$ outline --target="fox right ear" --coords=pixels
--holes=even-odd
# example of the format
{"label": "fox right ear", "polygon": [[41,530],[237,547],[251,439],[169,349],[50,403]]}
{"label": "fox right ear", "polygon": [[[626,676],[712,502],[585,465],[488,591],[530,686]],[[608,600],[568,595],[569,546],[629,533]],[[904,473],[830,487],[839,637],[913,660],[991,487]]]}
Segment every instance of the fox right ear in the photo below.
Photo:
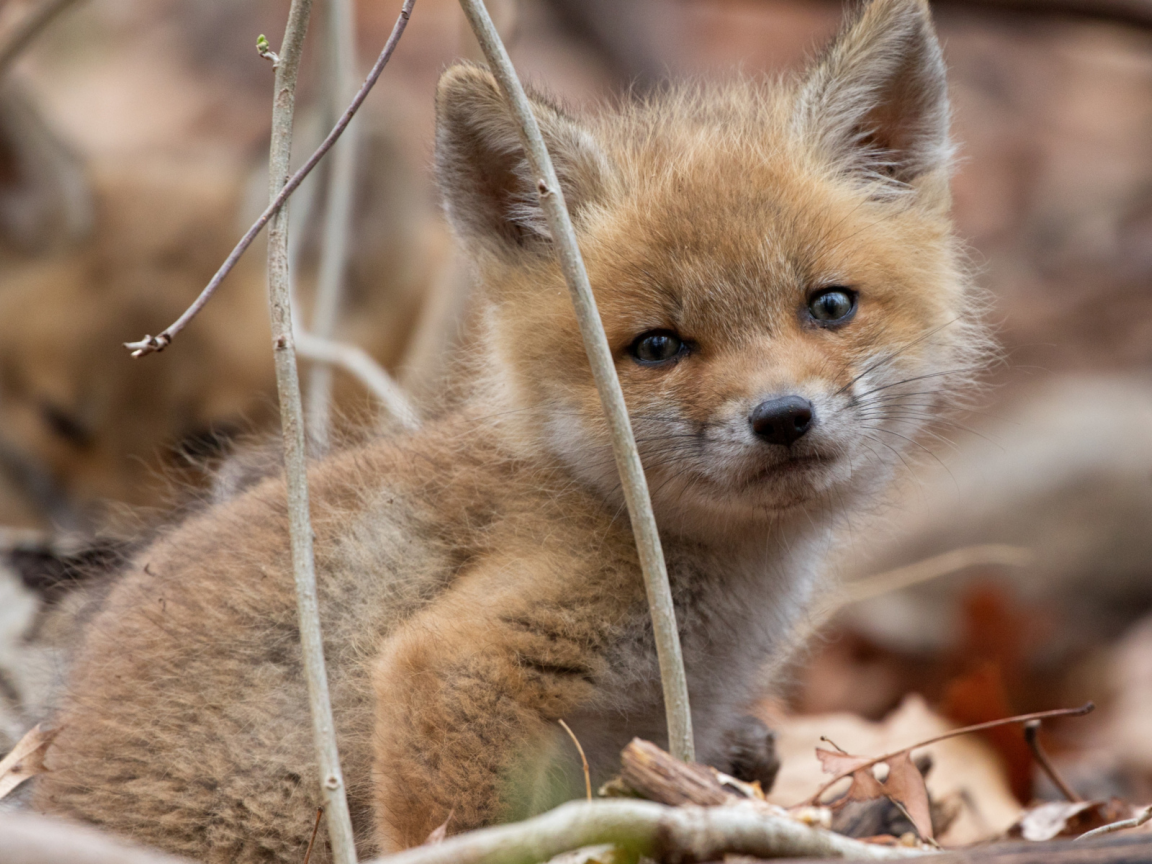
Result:
{"label": "fox right ear", "polygon": [[[501,255],[522,251],[547,252],[551,243],[551,236],[519,136],[518,129],[490,72],[476,66],[461,63],[448,69],[439,81],[437,96],[436,165],[438,180],[451,224],[466,241],[483,243]],[[578,225],[582,211],[602,198],[613,169],[590,132],[550,103],[530,93],[533,108],[574,221]]]}
{"label": "fox right ear", "polygon": [[952,149],[949,138],[949,104],[943,59],[926,0],[870,0],[844,29],[801,86],[797,96],[795,119],[807,140],[815,140],[826,157],[866,181],[893,180],[905,188],[916,184],[917,179],[949,166]]}

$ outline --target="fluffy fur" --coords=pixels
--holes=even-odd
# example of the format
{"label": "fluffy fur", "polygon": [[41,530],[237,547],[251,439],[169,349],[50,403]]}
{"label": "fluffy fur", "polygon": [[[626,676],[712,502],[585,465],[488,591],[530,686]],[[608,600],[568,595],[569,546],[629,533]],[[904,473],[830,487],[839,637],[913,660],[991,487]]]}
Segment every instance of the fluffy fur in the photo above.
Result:
{"label": "fluffy fur", "polygon": [[[634,423],[664,543],[688,671],[699,757],[726,767],[725,733],[758,689],[758,670],[806,604],[838,518],[879,492],[905,447],[971,369],[980,343],[949,217],[947,99],[939,50],[923,0],[872,0],[809,74],[794,81],[686,88],[583,120],[539,99],[537,111],[559,170]],[[438,95],[437,167],[450,219],[475,265],[486,304],[473,400],[413,437],[378,442],[317,464],[311,476],[321,610],[340,745],[361,853],[419,844],[450,812],[452,832],[526,814],[580,790],[578,762],[555,721],[565,718],[587,750],[596,780],[605,778],[630,735],[663,739],[663,710],[647,607],[606,430],[574,317],[513,125],[487,72],[459,65],[444,73]],[[299,861],[312,826],[317,784],[297,638],[282,481],[272,479],[184,523],[139,556],[109,595],[79,653],[36,804],[205,861]],[[748,416],[765,398],[800,394],[814,405],[815,426],[789,448],[755,439]],[[858,291],[858,311],[843,327],[818,327],[804,314],[812,292],[836,284]],[[678,361],[656,366],[637,363],[628,347],[648,330],[676,331],[691,347]]]}

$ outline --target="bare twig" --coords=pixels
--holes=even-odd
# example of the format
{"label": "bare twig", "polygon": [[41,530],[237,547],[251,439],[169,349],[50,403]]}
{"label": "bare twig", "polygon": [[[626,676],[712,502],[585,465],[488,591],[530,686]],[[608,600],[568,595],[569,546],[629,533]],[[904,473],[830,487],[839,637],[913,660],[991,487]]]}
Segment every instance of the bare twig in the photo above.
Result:
{"label": "bare twig", "polygon": [[1070,709],[1057,709],[1014,716],[955,729],[905,748],[877,757],[838,774],[825,784],[813,795],[797,806],[807,806],[819,803],[819,799],[835,784],[852,776],[855,772],[872,767],[909,751],[916,750],[947,739],[1005,725],[1060,717],[1083,716],[1096,709],[1094,703],[1089,702],[1082,706]]}
{"label": "bare twig", "polygon": [[581,759],[586,790],[586,800],[592,801],[592,791],[589,766],[585,753],[578,739],[566,722],[559,718],[558,722],[571,739],[577,750]]}
{"label": "bare twig", "polygon": [[1072,790],[1059,774],[1047,755],[1039,741],[1039,732],[1043,722],[1039,719],[1030,721],[1024,725],[1024,733],[1025,739],[1031,750],[1034,759],[1052,782],[1056,786],[1069,802],[1078,803],[1084,800]]}
{"label": "bare twig", "polygon": [[43,0],[30,11],[0,39],[0,79],[5,75],[16,58],[58,15],[76,2],[76,0]]}
{"label": "bare twig", "polygon": [[173,339],[204,307],[256,237],[339,138],[375,84],[391,56],[408,22],[415,0],[405,0],[397,22],[371,71],[350,105],[325,139],[299,170],[291,176],[277,195],[243,237],[192,305],[170,326],[156,336],[147,335],[141,341],[124,343],[134,358],[161,351],[169,345]]}
{"label": "bare twig", "polygon": [[[339,313],[342,288],[345,275],[354,202],[357,158],[357,134],[355,124],[350,124],[332,156],[327,194],[322,250],[315,298],[309,331],[322,339],[333,339]],[[326,38],[331,80],[331,104],[338,107],[354,97],[357,86],[355,17],[352,0],[328,0]],[[328,363],[315,363],[309,373],[307,422],[310,442],[320,454],[328,449],[331,392],[333,373]]]}
{"label": "bare twig", "polygon": [[[288,211],[279,209],[269,221],[268,254],[268,284],[271,325],[282,428],[290,538],[301,642],[315,740],[321,797],[327,817],[329,839],[335,864],[355,864],[356,856],[353,833],[339,759],[320,629],[306,465],[303,413],[294,346],[288,256]],[[269,166],[269,198],[277,201],[288,179],[297,76],[312,0],[292,0],[276,67]]]}
{"label": "bare twig", "polygon": [[1134,817],[1126,820],[1122,820],[1105,825],[1080,835],[1076,840],[1085,840],[1132,828],[1139,827],[1152,820],[1152,804],[1142,810]]}
{"label": "bare twig", "polygon": [[613,450],[639,554],[651,612],[668,725],[670,752],[679,759],[694,762],[694,745],[688,691],[674,609],[662,549],[643,470],[611,354],[559,182],[529,102],[501,40],[481,0],[459,0],[518,126],[543,211],[555,242],[559,263],[570,292],[591,368],[612,436]]}
{"label": "bare twig", "polygon": [[317,808],[316,817],[307,848],[304,856],[302,864],[309,864],[323,814],[323,808]]}
{"label": "bare twig", "polygon": [[742,806],[698,807],[670,807],[652,802],[618,800],[595,802],[573,802],[524,822],[473,831],[452,837],[435,846],[422,846],[376,860],[376,864],[531,864],[583,846],[610,843],[657,860],[696,861],[720,860],[727,854],[760,857],[841,857],[857,860],[894,860],[922,855],[921,850],[865,843],[785,817]]}
{"label": "bare twig", "polygon": [[419,418],[413,406],[403,390],[381,366],[366,352],[358,346],[321,338],[313,334],[298,329],[295,335],[297,352],[302,356],[316,362],[338,366],[353,376],[378,398],[387,412],[406,429],[416,429],[419,425]]}

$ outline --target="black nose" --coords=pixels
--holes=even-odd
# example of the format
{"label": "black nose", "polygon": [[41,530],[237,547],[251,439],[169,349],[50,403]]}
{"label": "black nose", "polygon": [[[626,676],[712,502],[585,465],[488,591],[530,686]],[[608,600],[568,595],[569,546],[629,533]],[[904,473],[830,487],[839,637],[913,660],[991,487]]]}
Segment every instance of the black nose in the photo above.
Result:
{"label": "black nose", "polygon": [[798,396],[787,396],[764,401],[754,409],[749,418],[753,431],[760,439],[770,443],[788,446],[803,436],[812,427],[813,405],[807,400]]}

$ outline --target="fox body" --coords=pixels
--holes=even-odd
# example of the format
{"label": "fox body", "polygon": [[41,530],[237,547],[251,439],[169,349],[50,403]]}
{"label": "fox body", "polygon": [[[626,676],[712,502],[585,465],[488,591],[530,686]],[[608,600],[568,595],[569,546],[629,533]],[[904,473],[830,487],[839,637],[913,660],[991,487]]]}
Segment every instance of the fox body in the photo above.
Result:
{"label": "fox body", "polygon": [[[699,758],[727,768],[723,734],[762,686],[759,671],[803,608],[841,520],[878,493],[906,447],[971,370],[981,341],[949,216],[948,106],[940,51],[922,0],[872,0],[807,74],[792,81],[680,89],[591,118],[575,119],[541,98],[534,104],[569,205],[635,429],[666,554],[686,663]],[[604,418],[517,133],[488,72],[461,65],[445,71],[438,92],[437,168],[450,221],[473,262],[484,301],[470,399],[411,437],[384,440],[331,457],[310,471],[321,615],[342,759],[360,852],[394,850],[420,842],[450,815],[452,833],[525,814],[580,789],[578,759],[555,721],[565,719],[586,749],[596,779],[610,775],[620,747],[633,735],[663,739],[664,714],[647,604]],[[283,481],[274,478],[177,526],[139,556],[112,588],[85,634],[56,721],[60,729],[35,792],[35,804],[206,861],[299,861],[313,825],[318,786],[298,643]]]}

